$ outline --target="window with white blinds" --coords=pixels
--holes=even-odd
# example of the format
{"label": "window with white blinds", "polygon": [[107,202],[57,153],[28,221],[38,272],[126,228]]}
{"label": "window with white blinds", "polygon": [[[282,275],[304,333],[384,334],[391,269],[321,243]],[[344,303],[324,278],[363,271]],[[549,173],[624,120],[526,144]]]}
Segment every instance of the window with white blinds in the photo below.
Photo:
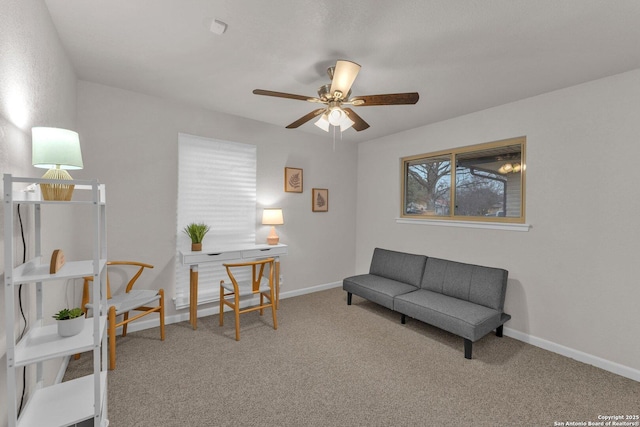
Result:
{"label": "window with white blinds", "polygon": [[[183,231],[184,227],[191,222],[203,222],[210,225],[210,230],[203,240],[203,250],[255,243],[256,213],[256,146],[247,144],[212,139],[180,133],[178,137],[178,195],[175,304],[177,310],[189,306],[189,268],[180,263],[179,250],[190,250],[191,242],[189,238]],[[198,304],[219,300],[219,283],[221,279],[227,280],[226,272],[221,262],[199,265]]]}

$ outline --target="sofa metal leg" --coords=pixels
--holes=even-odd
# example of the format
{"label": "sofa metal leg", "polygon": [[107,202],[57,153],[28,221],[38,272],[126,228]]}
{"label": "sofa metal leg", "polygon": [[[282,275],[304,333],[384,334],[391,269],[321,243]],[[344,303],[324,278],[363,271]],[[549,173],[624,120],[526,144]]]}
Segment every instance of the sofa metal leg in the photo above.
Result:
{"label": "sofa metal leg", "polygon": [[406,324],[406,316],[405,314],[401,314],[401,324]]}
{"label": "sofa metal leg", "polygon": [[348,292],[347,295],[347,304],[350,305],[352,304],[352,293]]}
{"label": "sofa metal leg", "polygon": [[496,330],[496,336],[499,337],[503,337],[503,325],[500,325]]}
{"label": "sofa metal leg", "polygon": [[464,357],[467,359],[472,359],[472,341],[468,339],[465,338],[464,341],[464,353],[465,353]]}

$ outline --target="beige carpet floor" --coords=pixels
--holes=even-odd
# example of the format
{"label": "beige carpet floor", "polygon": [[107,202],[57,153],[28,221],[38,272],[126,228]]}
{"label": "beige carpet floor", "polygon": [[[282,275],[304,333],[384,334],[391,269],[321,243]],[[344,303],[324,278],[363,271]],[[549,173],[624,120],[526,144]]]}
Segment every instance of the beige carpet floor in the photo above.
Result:
{"label": "beige carpet floor", "polygon": [[[160,342],[158,328],[128,334],[117,341],[117,369],[108,375],[110,427],[207,426],[553,426],[568,422],[597,422],[600,415],[640,415],[640,383],[509,338],[489,335],[474,344],[472,361],[463,358],[463,339],[412,319],[402,326],[398,314],[354,296],[352,306],[347,306],[345,292],[338,288],[283,300],[278,311],[279,330],[273,330],[270,312],[261,317],[255,312],[241,316],[241,341],[235,342],[233,315],[225,314],[225,327],[218,327],[218,315],[200,318],[196,332],[185,322],[168,325],[166,341]],[[92,358],[87,354],[70,362],[65,380],[91,373]]]}

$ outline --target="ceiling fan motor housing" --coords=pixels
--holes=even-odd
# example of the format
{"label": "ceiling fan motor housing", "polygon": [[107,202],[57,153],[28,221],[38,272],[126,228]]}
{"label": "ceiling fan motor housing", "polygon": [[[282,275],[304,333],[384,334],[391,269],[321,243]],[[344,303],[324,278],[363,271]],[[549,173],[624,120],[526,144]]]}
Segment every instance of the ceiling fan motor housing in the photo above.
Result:
{"label": "ceiling fan motor housing", "polygon": [[[317,92],[318,93],[318,97],[323,101],[330,101],[334,99],[334,94],[332,94],[330,90],[331,88],[331,84],[327,84],[320,87]],[[349,92],[345,95],[347,96],[341,96],[339,99],[346,101],[349,97],[351,94],[351,90],[349,90]]]}

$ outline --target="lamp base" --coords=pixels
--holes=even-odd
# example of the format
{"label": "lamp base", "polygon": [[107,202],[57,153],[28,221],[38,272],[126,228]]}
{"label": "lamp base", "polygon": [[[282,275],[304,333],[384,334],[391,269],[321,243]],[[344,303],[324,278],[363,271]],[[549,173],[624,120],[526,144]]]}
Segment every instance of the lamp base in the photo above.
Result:
{"label": "lamp base", "polygon": [[[62,184],[40,184],[42,195],[44,200],[55,201],[71,201],[72,196],[75,185]],[[72,180],[72,178],[68,172],[64,169],[52,168],[45,173],[42,178],[44,179],[61,180]]]}
{"label": "lamp base", "polygon": [[279,236],[276,233],[274,225],[273,227],[272,225],[270,233],[267,238],[267,243],[270,245],[274,245],[278,244],[279,240]]}

